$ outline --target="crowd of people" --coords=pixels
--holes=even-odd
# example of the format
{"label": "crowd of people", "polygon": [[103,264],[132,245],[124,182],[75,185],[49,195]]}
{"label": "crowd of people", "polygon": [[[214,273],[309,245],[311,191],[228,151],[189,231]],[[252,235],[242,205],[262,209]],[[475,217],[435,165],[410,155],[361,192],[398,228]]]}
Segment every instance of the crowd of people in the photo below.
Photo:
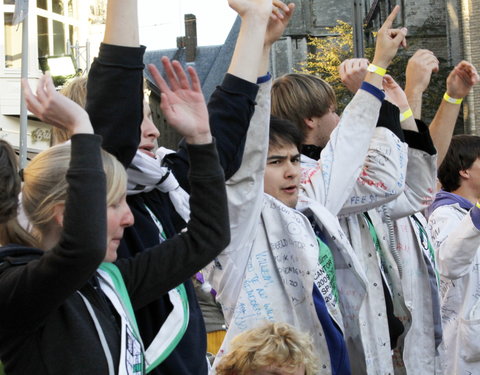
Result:
{"label": "crowd of people", "polygon": [[[143,57],[146,48],[139,44],[137,0],[108,0],[105,37],[87,78],[78,79],[60,94],[47,74],[40,79],[35,91],[22,82],[29,112],[54,127],[54,144],[19,171],[14,150],[0,139],[0,358],[7,374],[231,375],[480,374],[480,274],[478,254],[480,235],[480,136],[452,135],[462,102],[480,77],[471,63],[461,60],[448,75],[445,94],[430,125],[422,122],[422,95],[440,64],[432,51],[417,50],[408,62],[404,90],[386,71],[399,48],[406,47],[407,28],[393,28],[400,7],[396,6],[377,33],[374,59],[348,59],[339,66],[342,83],[355,95],[339,117],[334,89],[318,76],[294,73],[273,80],[269,72],[270,49],[283,33],[296,7],[277,0],[227,0],[243,21],[226,76],[206,104],[195,69],[162,57],[164,76],[153,65],[148,68],[161,93],[161,109],[167,121],[183,138],[176,151],[156,147],[159,134],[144,96]],[[199,302],[202,292],[220,323],[211,328],[219,345],[207,348],[207,331]]]}

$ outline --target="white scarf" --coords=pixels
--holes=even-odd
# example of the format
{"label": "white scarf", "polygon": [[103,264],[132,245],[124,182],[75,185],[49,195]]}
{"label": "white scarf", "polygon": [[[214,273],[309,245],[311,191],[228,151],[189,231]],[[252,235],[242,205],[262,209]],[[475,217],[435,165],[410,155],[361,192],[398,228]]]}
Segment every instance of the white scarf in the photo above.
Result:
{"label": "white scarf", "polygon": [[128,178],[127,195],[133,195],[145,192],[149,192],[156,188],[162,192],[168,193],[177,213],[182,217],[185,222],[188,222],[190,218],[189,195],[182,189],[177,180],[169,168],[161,166],[165,155],[175,152],[162,147],[156,151],[156,158],[153,158],[137,150],[136,154],[127,170]]}

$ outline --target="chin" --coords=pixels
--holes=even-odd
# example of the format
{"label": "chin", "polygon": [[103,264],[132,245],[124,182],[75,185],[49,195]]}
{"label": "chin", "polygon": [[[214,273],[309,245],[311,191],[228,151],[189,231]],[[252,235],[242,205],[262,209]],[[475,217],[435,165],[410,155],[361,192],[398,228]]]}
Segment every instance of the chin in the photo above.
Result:
{"label": "chin", "polygon": [[116,253],[114,254],[106,254],[108,255],[104,258],[104,262],[111,263],[115,262],[117,259],[117,255]]}
{"label": "chin", "polygon": [[104,259],[104,262],[113,262],[117,260],[117,250],[118,246],[112,246],[112,245],[107,248],[107,250],[106,255]]}

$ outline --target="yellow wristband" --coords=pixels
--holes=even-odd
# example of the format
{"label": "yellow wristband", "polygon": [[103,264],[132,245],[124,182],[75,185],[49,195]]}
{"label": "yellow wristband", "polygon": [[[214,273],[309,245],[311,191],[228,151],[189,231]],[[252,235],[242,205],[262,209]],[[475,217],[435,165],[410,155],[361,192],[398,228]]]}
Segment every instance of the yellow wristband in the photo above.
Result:
{"label": "yellow wristband", "polygon": [[445,93],[443,97],[443,99],[448,102],[454,104],[461,104],[463,100],[463,97],[462,99],[458,99],[450,97],[445,91]]}
{"label": "yellow wristband", "polygon": [[404,112],[400,114],[400,122],[402,122],[413,116],[413,113],[411,109],[410,108]]}
{"label": "yellow wristband", "polygon": [[373,64],[369,64],[367,71],[378,74],[379,75],[383,77],[386,73],[386,69],[380,67]]}
{"label": "yellow wristband", "polygon": [[476,205],[476,207],[480,209],[480,204],[477,200]]}

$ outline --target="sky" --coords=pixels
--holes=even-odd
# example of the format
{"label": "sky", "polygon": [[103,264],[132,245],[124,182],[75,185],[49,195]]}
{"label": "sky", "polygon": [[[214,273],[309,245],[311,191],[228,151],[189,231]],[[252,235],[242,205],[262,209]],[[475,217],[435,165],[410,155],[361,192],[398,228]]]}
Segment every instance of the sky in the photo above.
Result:
{"label": "sky", "polygon": [[191,13],[197,17],[197,40],[199,46],[223,44],[232,26],[236,16],[235,12],[229,8],[227,0],[139,0],[139,7],[140,37],[140,42],[149,49],[153,50],[157,49],[176,48],[176,36],[183,36],[185,32],[184,29],[184,14]]}

